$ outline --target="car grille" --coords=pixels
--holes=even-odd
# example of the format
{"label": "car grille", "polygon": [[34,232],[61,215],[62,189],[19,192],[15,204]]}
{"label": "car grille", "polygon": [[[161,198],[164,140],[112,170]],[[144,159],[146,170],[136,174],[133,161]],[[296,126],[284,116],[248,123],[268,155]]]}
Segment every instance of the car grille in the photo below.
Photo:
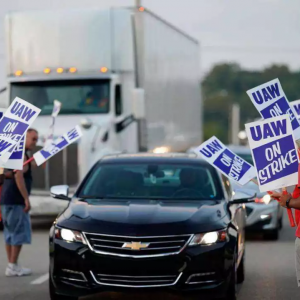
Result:
{"label": "car grille", "polygon": [[178,254],[185,248],[191,239],[192,235],[165,236],[157,237],[139,237],[117,236],[111,236],[98,234],[84,233],[86,239],[91,250],[97,253],[102,254],[126,257],[142,258],[145,257],[154,257]]}
{"label": "car grille", "polygon": [[150,287],[154,287],[171,286],[176,284],[179,280],[182,274],[176,275],[142,276],[131,276],[117,275],[99,274],[95,274],[91,271],[90,273],[97,284],[104,285],[124,287],[132,287],[139,288]]}

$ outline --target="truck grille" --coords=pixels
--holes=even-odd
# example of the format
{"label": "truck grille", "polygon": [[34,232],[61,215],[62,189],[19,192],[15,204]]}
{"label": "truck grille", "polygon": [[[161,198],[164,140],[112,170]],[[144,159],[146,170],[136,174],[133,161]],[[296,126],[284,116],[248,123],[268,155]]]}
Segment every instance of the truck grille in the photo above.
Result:
{"label": "truck grille", "polygon": [[83,233],[86,239],[91,250],[97,253],[102,254],[125,257],[143,258],[144,257],[156,257],[161,256],[174,255],[180,253],[187,245],[193,236],[191,235],[164,236],[158,237],[139,237],[117,236],[112,236],[99,234]]}
{"label": "truck grille", "polygon": [[[33,169],[33,190],[49,191],[50,186],[57,185],[66,184],[70,186],[76,186],[79,180],[78,159],[78,145],[79,144],[75,143],[70,145],[66,148],[58,153],[50,159],[47,163],[47,168],[41,167]],[[42,147],[37,147],[33,152],[39,151]]]}
{"label": "truck grille", "polygon": [[179,280],[182,274],[177,275],[143,276],[131,276],[117,275],[99,274],[95,274],[91,271],[90,273],[97,284],[110,286],[129,287],[141,288],[148,287],[154,287],[171,286],[176,284]]}

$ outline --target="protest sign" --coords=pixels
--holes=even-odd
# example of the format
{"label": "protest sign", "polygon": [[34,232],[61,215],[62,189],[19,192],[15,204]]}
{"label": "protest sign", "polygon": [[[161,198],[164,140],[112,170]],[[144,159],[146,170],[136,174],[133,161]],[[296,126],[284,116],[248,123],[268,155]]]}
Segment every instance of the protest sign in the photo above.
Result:
{"label": "protest sign", "polygon": [[300,100],[298,100],[290,102],[290,104],[294,109],[297,115],[298,119],[300,118]]}
{"label": "protest sign", "polygon": [[297,117],[294,107],[292,107],[288,101],[286,96],[281,86],[279,79],[275,79],[271,81],[256,87],[247,91],[247,93],[256,108],[264,119],[266,119],[283,115],[288,114],[291,122],[294,133],[294,136],[296,140],[300,139],[300,122]]}
{"label": "protest sign", "polygon": [[77,140],[82,136],[82,133],[79,126],[77,126],[71,130],[67,133],[56,140],[50,145],[47,146],[33,155],[34,159],[35,160],[37,165],[39,166],[57,153],[65,148]]}
{"label": "protest sign", "polygon": [[0,122],[0,138],[7,138],[14,142],[8,149],[5,153],[0,150],[0,159],[1,163],[6,163],[9,158],[13,152],[16,146],[21,140],[25,134],[29,127],[34,121],[40,112],[41,110],[33,105],[17,97],[16,97],[4,114]]}
{"label": "protest sign", "polygon": [[54,100],[54,104],[52,114],[52,121],[49,129],[49,133],[46,139],[45,143],[45,147],[49,145],[53,142],[54,136],[54,129],[56,117],[57,117],[60,111],[62,103],[57,100]]}
{"label": "protest sign", "polygon": [[222,173],[226,176],[232,179],[243,186],[256,176],[254,167],[228,149],[220,140],[215,137],[212,137],[198,147],[193,150],[196,154],[200,154],[206,161],[216,168]]}
{"label": "protest sign", "polygon": [[288,115],[285,115],[262,121],[250,123],[245,125],[250,147],[252,152],[252,156],[255,164],[260,191],[262,192],[294,185],[298,183],[298,158],[296,145],[294,139],[292,127]]}
{"label": "protest sign", "polygon": [[24,159],[25,147],[25,141],[26,133],[21,139],[20,141],[16,146],[14,150],[7,161],[8,162],[2,163],[0,160],[0,168],[12,169],[17,170],[22,170],[23,168]]}

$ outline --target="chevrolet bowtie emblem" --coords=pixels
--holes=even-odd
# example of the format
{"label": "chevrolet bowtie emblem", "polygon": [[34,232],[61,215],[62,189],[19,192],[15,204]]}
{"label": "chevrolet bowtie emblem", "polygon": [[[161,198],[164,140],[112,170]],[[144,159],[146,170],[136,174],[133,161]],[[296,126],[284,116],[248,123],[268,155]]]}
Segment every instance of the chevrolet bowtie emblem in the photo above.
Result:
{"label": "chevrolet bowtie emblem", "polygon": [[133,242],[129,243],[124,243],[122,247],[123,248],[125,248],[133,250],[140,250],[148,247],[150,244],[138,242]]}

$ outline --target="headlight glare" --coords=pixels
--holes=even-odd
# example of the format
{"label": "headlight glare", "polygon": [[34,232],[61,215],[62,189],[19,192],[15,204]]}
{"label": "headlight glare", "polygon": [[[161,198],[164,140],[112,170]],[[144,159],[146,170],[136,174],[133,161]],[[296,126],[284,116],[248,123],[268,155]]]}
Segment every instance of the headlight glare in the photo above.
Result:
{"label": "headlight glare", "polygon": [[212,232],[197,234],[196,234],[191,241],[189,245],[189,246],[202,245],[209,245],[214,244],[218,242],[225,242],[228,238],[227,232],[224,230],[220,231]]}
{"label": "headlight glare", "polygon": [[86,244],[85,240],[81,233],[77,231],[69,230],[71,229],[60,228],[56,228],[55,231],[55,236],[57,239],[61,239],[66,241],[69,242],[79,242],[81,243]]}

